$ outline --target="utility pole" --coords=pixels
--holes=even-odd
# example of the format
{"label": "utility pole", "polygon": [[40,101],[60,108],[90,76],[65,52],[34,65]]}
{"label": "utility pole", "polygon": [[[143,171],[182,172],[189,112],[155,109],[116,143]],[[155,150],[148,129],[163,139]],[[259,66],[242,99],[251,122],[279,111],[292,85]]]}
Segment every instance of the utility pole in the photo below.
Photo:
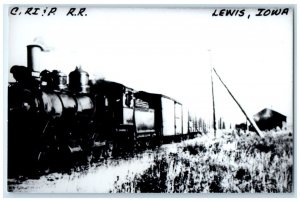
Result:
{"label": "utility pole", "polygon": [[214,94],[214,90],[213,86],[214,88],[213,82],[212,69],[211,72],[211,79],[212,91],[212,95],[213,109],[213,125],[214,133],[214,137],[216,137],[216,122],[215,109]]}
{"label": "utility pole", "polygon": [[[211,74],[211,78],[212,94],[213,110],[213,125],[214,133],[214,137],[216,137],[216,123],[215,108],[214,94],[214,90],[213,77],[212,68],[213,70],[211,62],[211,54],[210,54],[210,58]],[[210,53],[210,50],[208,50],[209,52]]]}

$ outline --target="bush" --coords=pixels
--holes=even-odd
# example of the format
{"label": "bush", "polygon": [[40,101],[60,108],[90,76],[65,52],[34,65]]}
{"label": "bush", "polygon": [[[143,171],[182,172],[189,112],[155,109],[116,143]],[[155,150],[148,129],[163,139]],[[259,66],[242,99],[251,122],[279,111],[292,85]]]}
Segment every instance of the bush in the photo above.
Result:
{"label": "bush", "polygon": [[293,147],[293,137],[283,133],[274,134],[273,132],[265,135],[263,139],[249,134],[240,137],[228,134],[216,139],[208,137],[202,137],[192,142],[179,144],[176,153],[167,152],[163,152],[155,154],[154,162],[144,173],[138,174],[124,182],[118,182],[111,192],[146,192],[155,193],[159,192],[174,193],[196,193],[215,192],[246,193],[244,192],[257,193],[261,192],[268,193],[277,193],[292,192]]}

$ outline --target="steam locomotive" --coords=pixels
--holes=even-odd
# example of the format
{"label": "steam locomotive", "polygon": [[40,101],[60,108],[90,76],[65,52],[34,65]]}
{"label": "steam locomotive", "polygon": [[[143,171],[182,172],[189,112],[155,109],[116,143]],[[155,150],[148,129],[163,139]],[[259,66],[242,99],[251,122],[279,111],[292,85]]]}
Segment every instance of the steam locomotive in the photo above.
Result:
{"label": "steam locomotive", "polygon": [[89,74],[78,67],[67,76],[59,70],[50,71],[46,70],[40,71],[36,59],[39,52],[43,51],[43,47],[39,45],[28,45],[27,49],[28,53],[28,66],[13,66],[10,70],[16,81],[8,85],[8,171],[12,174],[17,170],[25,169],[26,165],[30,168],[36,165],[59,164],[65,163],[67,159],[77,155],[94,158],[109,157],[114,150],[126,148],[134,149],[142,145],[158,145],[167,139],[185,138],[196,135],[199,131],[190,119],[188,113],[178,101],[164,95],[135,90],[119,83],[103,80],[89,80]]}

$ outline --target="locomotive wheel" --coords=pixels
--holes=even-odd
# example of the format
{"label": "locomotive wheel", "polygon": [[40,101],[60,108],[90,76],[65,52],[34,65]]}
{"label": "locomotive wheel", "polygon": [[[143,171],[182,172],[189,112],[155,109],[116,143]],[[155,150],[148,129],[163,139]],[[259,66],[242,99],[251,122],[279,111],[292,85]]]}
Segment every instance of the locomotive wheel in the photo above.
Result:
{"label": "locomotive wheel", "polygon": [[89,152],[91,153],[87,154],[86,159],[87,163],[90,164],[92,163],[94,156],[93,158],[94,154],[93,152]]}
{"label": "locomotive wheel", "polygon": [[36,161],[37,165],[37,172],[40,174],[48,174],[50,171],[50,167],[49,163],[50,163],[49,155],[49,151],[40,151],[37,155],[37,159],[36,157],[37,163]]}
{"label": "locomotive wheel", "polygon": [[149,148],[150,144],[151,145],[150,141],[152,140],[148,139],[150,140],[146,139],[145,142],[145,147],[148,148]]}
{"label": "locomotive wheel", "polygon": [[106,157],[106,148],[102,148],[100,149],[99,158],[100,160],[103,159],[107,158]]}
{"label": "locomotive wheel", "polygon": [[111,158],[113,155],[114,145],[115,147],[114,143],[113,143],[110,141],[108,141],[106,147],[107,147],[106,150],[106,154],[108,158]]}
{"label": "locomotive wheel", "polygon": [[140,143],[137,139],[137,134],[135,130],[132,132],[132,138],[130,144],[131,142],[134,151],[136,151],[140,145]]}
{"label": "locomotive wheel", "polygon": [[103,159],[107,158],[107,149],[106,147],[102,148],[104,147],[100,148],[99,148],[95,150],[90,154],[90,158],[93,159],[90,161],[97,162]]}

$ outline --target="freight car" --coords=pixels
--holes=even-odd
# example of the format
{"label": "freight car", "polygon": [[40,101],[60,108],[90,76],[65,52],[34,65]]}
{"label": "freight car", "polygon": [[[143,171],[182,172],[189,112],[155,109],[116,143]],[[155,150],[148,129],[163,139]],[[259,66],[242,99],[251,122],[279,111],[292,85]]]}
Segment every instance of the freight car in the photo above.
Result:
{"label": "freight car", "polygon": [[[150,123],[154,126],[151,128],[155,135],[158,141],[165,140],[163,141],[178,140],[185,138],[189,138],[194,136],[199,132],[192,127],[188,127],[189,122],[188,117],[188,111],[183,108],[182,104],[174,99],[164,95],[145,92],[143,91],[139,91],[135,93],[135,106],[136,108],[135,112],[137,132],[137,137],[143,136],[143,133],[145,133],[143,126],[144,126],[146,122]],[[141,121],[146,118],[142,118],[142,114],[147,114],[147,121]],[[141,109],[139,102],[147,103],[142,105],[143,106]],[[145,134],[152,135],[147,133],[147,129]]]}
{"label": "freight car", "polygon": [[114,151],[131,150],[144,146],[158,145],[165,141],[187,138],[200,132],[191,123],[188,113],[178,101],[164,95],[135,90],[119,83],[103,80],[89,80],[89,74],[78,67],[67,76],[63,73],[57,70],[50,71],[46,70],[41,71],[37,65],[35,57],[43,48],[38,45],[30,45],[28,49],[28,66],[13,66],[10,70],[16,81],[8,85],[8,175],[11,176],[22,171],[40,166],[44,169],[50,165],[64,166],[71,159],[97,159],[110,157]]}

